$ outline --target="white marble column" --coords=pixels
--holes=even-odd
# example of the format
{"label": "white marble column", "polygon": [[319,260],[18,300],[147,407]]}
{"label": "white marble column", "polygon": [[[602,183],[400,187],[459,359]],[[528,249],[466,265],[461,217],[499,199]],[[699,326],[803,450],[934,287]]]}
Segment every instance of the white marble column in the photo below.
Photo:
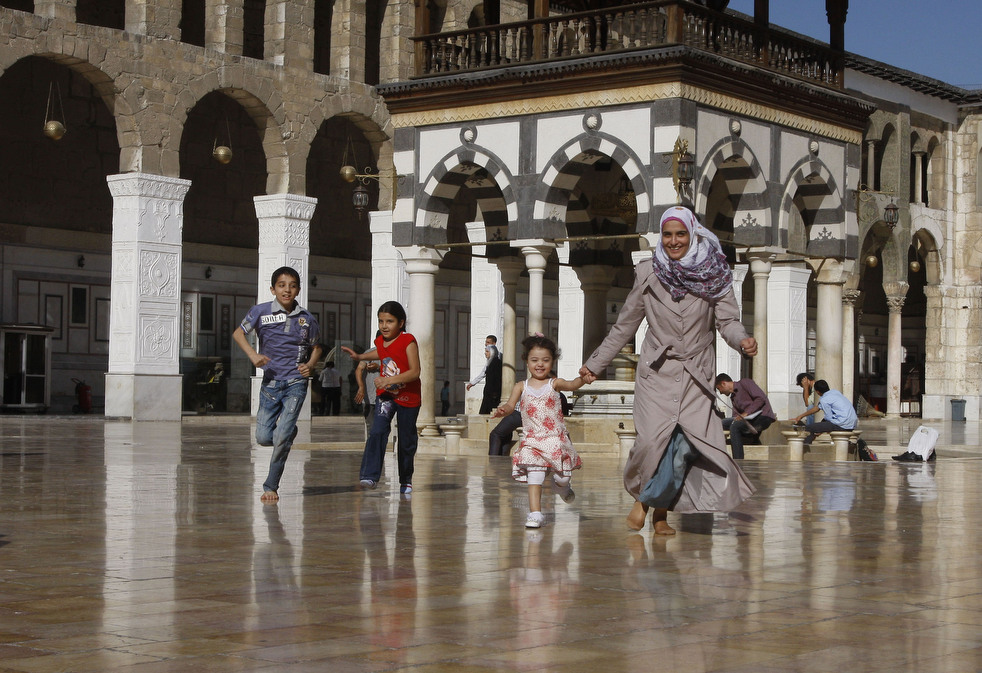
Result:
{"label": "white marble column", "polygon": [[399,249],[406,264],[406,270],[409,276],[408,329],[416,339],[420,355],[421,405],[416,425],[422,437],[436,437],[440,435],[435,418],[435,359],[434,336],[435,310],[435,279],[444,253],[433,248],[422,246],[409,246]]}
{"label": "white marble column", "polygon": [[758,344],[758,354],[754,357],[753,368],[753,379],[766,394],[768,390],[769,381],[768,372],[768,362],[769,358],[768,341],[768,279],[776,252],[769,249],[751,249],[745,253],[745,259],[749,262],[750,270],[754,280],[754,323],[752,333]]}
{"label": "white marble column", "polygon": [[528,324],[528,332],[533,333],[543,333],[543,280],[549,255],[555,247],[554,243],[539,239],[535,240],[514,241],[513,245],[519,246],[524,257],[529,277],[528,303],[529,307]]}
{"label": "white marble column", "polygon": [[183,201],[191,183],[186,180],[142,173],[108,175],[107,180],[113,200],[111,298],[109,364],[106,380],[105,413],[107,417],[123,417],[135,420],[181,420],[182,385],[179,373],[179,347],[182,334],[181,289]]}
{"label": "white marble column", "polygon": [[842,316],[843,266],[841,262],[830,258],[806,260],[816,273],[815,281],[817,286],[816,333],[817,337],[815,378],[826,380],[831,389],[841,390],[842,380]]}
{"label": "white marble column", "polygon": [[[301,290],[296,301],[302,306],[307,307],[309,243],[309,226],[317,202],[315,198],[287,193],[256,196],[254,200],[259,226],[258,272],[257,283],[257,303],[268,302],[273,299],[270,290],[271,273],[281,266],[290,266],[300,274]],[[262,377],[261,368],[252,379],[251,411],[254,416],[258,413],[259,394]],[[309,421],[311,401],[308,394],[298,420]]]}
{"label": "white marble column", "polygon": [[[900,415],[900,402],[902,382],[902,311],[905,300],[905,294],[887,294],[888,318],[887,395],[887,416],[896,417]],[[906,283],[891,283],[891,285],[906,285]]]}
{"label": "white marble column", "polygon": [[[736,380],[740,379],[742,356],[739,352],[732,349],[717,331],[715,335],[716,361],[716,373],[726,373]],[[741,320],[743,320],[743,287],[748,271],[748,264],[736,264],[733,269],[733,288],[737,304],[740,310]]]}
{"label": "white marble column", "polygon": [[[504,345],[502,331],[504,303],[504,289],[499,268],[485,257],[487,246],[474,246],[472,250],[471,265],[471,278],[470,327],[468,348],[469,358],[469,374],[471,379],[478,374],[487,362],[485,355],[485,343],[487,335],[496,335],[500,349]],[[468,413],[477,413],[481,404],[485,382],[483,381],[465,394],[466,401],[465,408]],[[466,223],[470,243],[486,242],[486,229],[483,222]],[[502,384],[502,394],[506,389]]]}
{"label": "white marble column", "polygon": [[517,317],[517,291],[519,279],[524,268],[524,264],[516,257],[502,257],[495,260],[501,277],[504,294],[502,309],[503,324],[500,342],[503,360],[502,377],[502,396],[509,396],[516,381],[524,378],[525,374],[518,352]]}
{"label": "white marble column", "polygon": [[867,156],[866,179],[866,187],[869,189],[875,189],[875,169],[877,157],[876,156],[876,140],[867,140]]}
{"label": "white marble column", "polygon": [[852,289],[843,291],[842,318],[843,331],[842,382],[842,392],[845,397],[855,404],[856,400],[855,393],[856,361],[855,345],[856,327],[856,318],[855,307],[862,294],[859,290]]}
{"label": "white marble column", "polygon": [[914,192],[912,202],[918,204],[923,204],[923,190],[922,169],[923,161],[925,156],[925,152],[913,152],[914,164],[914,181],[913,188]]}
{"label": "white marble column", "polygon": [[392,243],[392,211],[371,211],[369,227],[372,238],[372,308],[368,317],[368,328],[369,342],[374,341],[374,336],[377,330],[377,310],[384,302],[392,300],[397,301],[406,307],[408,303],[409,289],[409,281],[405,262],[402,256]]}
{"label": "white marble column", "polygon": [[768,280],[769,382],[768,396],[778,418],[787,418],[801,412],[801,390],[795,384],[795,375],[806,370],[807,354],[807,286],[811,273],[808,268],[781,264],[773,267]]}
{"label": "white marble column", "polygon": [[562,354],[557,366],[558,377],[570,380],[576,377],[580,365],[584,360],[584,324],[585,320],[584,297],[576,270],[569,266],[570,242],[565,242],[557,247],[557,254],[560,262],[559,273],[559,340],[558,345]]}
{"label": "white marble column", "polygon": [[[583,311],[582,352],[591,353],[600,345],[607,333],[606,314],[607,296],[614,277],[614,271],[611,267],[599,265],[587,265],[575,269],[583,295]],[[583,362],[581,357],[578,361]]]}

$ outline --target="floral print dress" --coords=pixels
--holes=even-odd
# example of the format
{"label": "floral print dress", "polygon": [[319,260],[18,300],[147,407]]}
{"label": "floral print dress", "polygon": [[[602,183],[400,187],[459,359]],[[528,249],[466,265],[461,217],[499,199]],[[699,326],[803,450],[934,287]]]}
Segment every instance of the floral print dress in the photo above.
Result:
{"label": "floral print dress", "polygon": [[565,425],[559,393],[553,386],[553,379],[549,379],[545,385],[538,389],[530,387],[527,379],[523,384],[523,392],[519,403],[523,424],[523,435],[520,447],[513,457],[512,477],[521,482],[527,481],[527,472],[549,469],[561,477],[570,477],[573,470],[582,467],[581,460],[572,445]]}

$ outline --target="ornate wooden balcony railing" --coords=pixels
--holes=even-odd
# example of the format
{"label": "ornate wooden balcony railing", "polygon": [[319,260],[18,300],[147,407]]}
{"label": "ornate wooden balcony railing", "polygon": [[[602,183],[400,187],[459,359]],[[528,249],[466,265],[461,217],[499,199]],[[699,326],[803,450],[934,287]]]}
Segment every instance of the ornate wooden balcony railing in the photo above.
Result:
{"label": "ornate wooden balcony railing", "polygon": [[417,74],[422,77],[601,54],[681,44],[829,86],[841,87],[842,55],[829,47],[683,0],[656,0],[651,2],[566,14],[526,21],[416,37]]}

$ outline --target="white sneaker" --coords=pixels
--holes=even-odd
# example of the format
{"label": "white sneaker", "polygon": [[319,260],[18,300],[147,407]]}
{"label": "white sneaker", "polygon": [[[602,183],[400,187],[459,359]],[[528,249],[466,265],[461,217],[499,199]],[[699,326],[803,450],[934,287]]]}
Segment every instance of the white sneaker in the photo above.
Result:
{"label": "white sneaker", "polygon": [[525,524],[525,528],[531,528],[535,529],[541,527],[544,517],[540,511],[535,511],[528,514]]}
{"label": "white sneaker", "polygon": [[377,482],[369,479],[361,479],[359,482],[360,487],[365,490],[374,490],[377,486]]}
{"label": "white sneaker", "polygon": [[575,494],[569,481],[564,487],[554,480],[552,481],[553,489],[560,498],[567,504],[573,502],[575,498]]}

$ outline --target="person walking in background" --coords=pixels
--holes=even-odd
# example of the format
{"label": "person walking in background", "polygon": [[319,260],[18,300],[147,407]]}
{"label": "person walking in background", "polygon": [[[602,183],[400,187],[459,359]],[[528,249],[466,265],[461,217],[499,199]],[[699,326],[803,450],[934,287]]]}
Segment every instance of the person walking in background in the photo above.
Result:
{"label": "person walking in background", "polygon": [[447,416],[450,408],[450,381],[445,380],[440,393],[441,409],[440,416]]}
{"label": "person walking in background", "polygon": [[759,435],[777,419],[765,393],[752,379],[746,377],[735,383],[728,374],[720,373],[715,380],[716,391],[731,398],[732,416],[723,420],[723,428],[730,431],[730,441],[733,458],[744,459],[744,442],[759,443]]}
{"label": "person walking in background", "polygon": [[321,415],[340,415],[341,398],[342,388],[342,378],[340,373],[335,367],[334,361],[327,361],[320,375],[320,381],[322,393]]}
{"label": "person walking in background", "polygon": [[420,364],[418,345],[415,338],[405,330],[407,315],[401,304],[395,301],[387,301],[377,311],[379,334],[375,340],[375,348],[360,355],[348,347],[341,347],[356,362],[378,360],[380,372],[374,383],[377,391],[375,414],[364,451],[360,472],[360,487],[375,490],[382,474],[384,457],[393,418],[397,419],[397,453],[400,493],[407,495],[412,492],[412,479],[414,471],[414,459],[418,442],[416,423],[421,403]]}
{"label": "person walking in background", "polygon": [[[806,410],[811,408],[817,404],[814,388],[815,380],[814,375],[806,372],[802,372],[797,375],[796,380],[796,384],[802,388],[802,397],[804,404]],[[809,425],[816,421],[814,415],[806,415],[804,418],[805,425]]]}
{"label": "person walking in background", "polygon": [[[626,520],[630,529],[642,529],[650,506],[654,508],[655,534],[672,535],[676,532],[667,524],[667,508],[680,512],[729,511],[753,494],[755,489],[726,450],[722,426],[714,418],[715,327],[730,346],[750,358],[757,353],[757,342],[745,332],[732,288],[732,273],[717,237],[699,223],[690,210],[680,206],[667,209],[660,221],[660,234],[652,257],[637,264],[634,285],[607,337],[580,369],[581,376],[604,371],[625,344],[632,342],[643,319],[649,324],[640,351],[634,401],[634,421],[638,436],[627,461],[624,474],[625,489],[637,500]],[[656,492],[649,491],[642,502],[642,490],[651,485]]]}
{"label": "person walking in background", "polygon": [[492,417],[509,417],[519,403],[524,431],[520,447],[513,458],[512,478],[528,484],[529,513],[525,523],[526,528],[539,528],[544,520],[541,511],[541,492],[547,473],[551,471],[553,475],[553,486],[564,502],[570,503],[575,497],[571,484],[572,471],[581,467],[581,460],[572,445],[565,425],[560,396],[562,391],[574,391],[596,379],[591,375],[581,376],[571,381],[551,377],[552,369],[558,357],[557,347],[551,340],[539,333],[522,341],[524,351],[521,359],[527,363],[529,378],[516,384],[507,402],[494,410]]}
{"label": "person walking in background", "polygon": [[497,338],[493,335],[487,335],[485,343],[485,350],[486,362],[481,371],[466,386],[467,392],[482,380],[486,380],[479,414],[489,414],[501,401],[502,369],[502,359],[496,346]]}
{"label": "person walking in background", "polygon": [[813,423],[806,428],[809,434],[804,441],[804,445],[810,445],[817,434],[839,431],[849,431],[855,429],[858,419],[857,414],[853,406],[845,396],[839,391],[830,389],[828,383],[823,379],[815,382],[814,387],[819,396],[819,403],[793,419],[793,423],[798,423],[803,418],[822,410],[825,420]]}
{"label": "person walking in background", "polygon": [[[270,290],[274,297],[273,301],[253,306],[233,333],[233,338],[255,367],[264,369],[255,432],[256,441],[260,446],[274,446],[267,477],[263,485],[262,502],[277,502],[279,485],[297,430],[297,420],[308,391],[308,380],[321,354],[318,323],[308,311],[295,301],[300,291],[300,275],[291,267],[280,267],[272,273]],[[255,351],[246,335],[253,332],[259,336],[260,352]]]}

